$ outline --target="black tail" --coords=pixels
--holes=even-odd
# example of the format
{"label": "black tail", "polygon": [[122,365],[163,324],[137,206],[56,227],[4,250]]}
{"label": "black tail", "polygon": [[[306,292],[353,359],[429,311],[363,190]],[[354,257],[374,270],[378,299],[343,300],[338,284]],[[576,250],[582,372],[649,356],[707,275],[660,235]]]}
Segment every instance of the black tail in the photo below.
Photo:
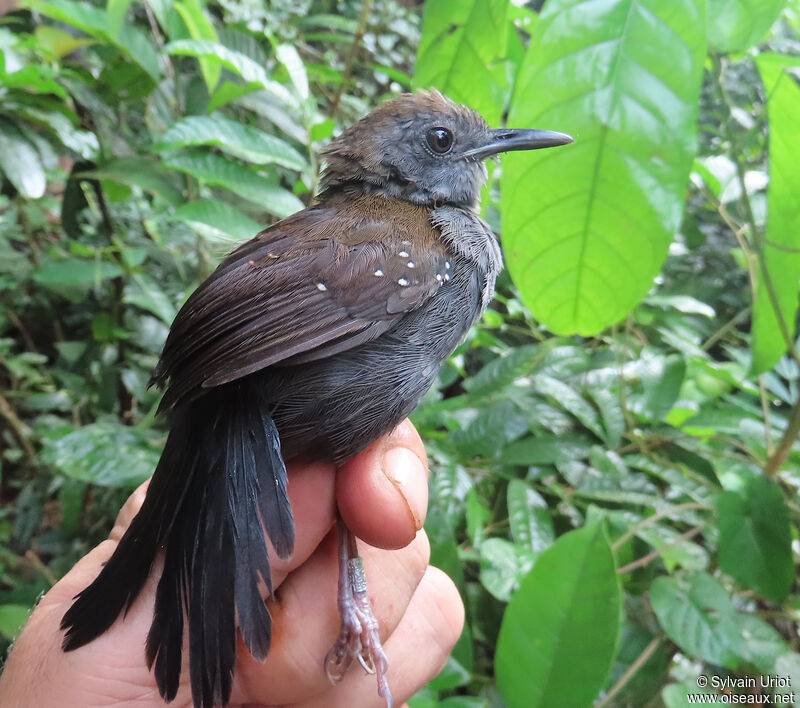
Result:
{"label": "black tail", "polygon": [[164,570],[157,589],[154,617],[146,643],[146,656],[164,700],[173,700],[179,685],[184,618],[188,619],[191,686],[195,707],[209,708],[229,702],[236,656],[236,617],[246,645],[255,658],[263,660],[269,651],[272,622],[261,596],[260,581],[272,592],[264,529],[280,558],[290,555],[294,544],[294,523],[286,489],[287,480],[277,431],[265,404],[238,382],[212,391],[178,412],[143,505],[97,579],[78,595],[62,621],[64,651],[74,650],[104,633],[119,615],[127,611],[145,583],[158,550],[164,549]]}

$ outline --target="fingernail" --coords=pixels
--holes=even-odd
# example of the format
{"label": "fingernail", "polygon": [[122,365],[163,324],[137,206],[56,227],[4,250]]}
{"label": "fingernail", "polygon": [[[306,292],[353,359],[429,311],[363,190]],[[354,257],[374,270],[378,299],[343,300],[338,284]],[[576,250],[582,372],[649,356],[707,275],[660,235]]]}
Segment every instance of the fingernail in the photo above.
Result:
{"label": "fingernail", "polygon": [[417,455],[408,448],[399,446],[391,448],[385,452],[382,463],[382,472],[398,491],[407,507],[413,522],[415,530],[421,529],[424,522],[427,506],[428,497],[427,478],[424,465]]}

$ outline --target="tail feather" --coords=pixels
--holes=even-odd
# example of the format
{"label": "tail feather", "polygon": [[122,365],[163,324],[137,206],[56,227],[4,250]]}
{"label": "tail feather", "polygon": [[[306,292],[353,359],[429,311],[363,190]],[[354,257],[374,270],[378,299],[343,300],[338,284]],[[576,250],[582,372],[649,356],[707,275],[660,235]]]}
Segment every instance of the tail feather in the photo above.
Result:
{"label": "tail feather", "polygon": [[234,584],[235,562],[231,519],[227,507],[224,476],[220,475],[214,485],[210,485],[209,494],[202,502],[199,510],[205,523],[197,528],[193,552],[188,600],[190,671],[190,679],[195,705],[199,708],[211,708],[228,703],[231,693],[233,672],[236,659],[236,631],[234,601]]}
{"label": "tail feather", "polygon": [[147,664],[153,671],[162,697],[169,702],[176,697],[180,682],[184,624],[188,624],[190,680],[195,708],[208,708],[229,703],[236,656],[236,619],[248,650],[260,661],[267,657],[271,636],[271,619],[262,598],[262,587],[272,592],[265,529],[279,557],[289,556],[294,546],[294,523],[286,489],[286,470],[281,457],[277,429],[259,398],[239,383],[217,389],[179,412],[142,507],[99,577],[78,596],[63,620],[65,650],[74,649],[93,640],[112,625],[117,616],[125,612],[143,587],[159,549],[164,549],[164,569],[157,588],[154,614],[146,645]]}
{"label": "tail feather", "polygon": [[259,451],[265,461],[264,474],[257,477],[262,489],[258,498],[260,511],[267,533],[278,556],[285,559],[293,552],[295,537],[295,527],[290,503],[287,492],[287,471],[281,454],[280,439],[275,424],[270,416],[264,415],[261,418],[261,431],[257,431],[261,449]]}
{"label": "tail feather", "polygon": [[227,461],[227,490],[232,519],[236,559],[235,601],[239,618],[239,623],[245,643],[252,655],[259,660],[265,659],[269,650],[271,639],[271,620],[261,596],[259,578],[263,581],[271,595],[272,589],[267,547],[259,518],[258,505],[260,478],[252,471],[258,468],[258,460],[266,458],[258,454],[259,442],[258,429],[252,420],[239,420],[238,416],[229,418]]}

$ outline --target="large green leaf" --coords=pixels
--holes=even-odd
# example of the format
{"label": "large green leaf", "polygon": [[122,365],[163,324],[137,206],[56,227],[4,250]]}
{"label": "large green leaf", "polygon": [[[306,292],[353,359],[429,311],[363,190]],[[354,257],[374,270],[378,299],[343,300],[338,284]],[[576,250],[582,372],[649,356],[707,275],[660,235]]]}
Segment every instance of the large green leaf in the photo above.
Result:
{"label": "large green leaf", "polygon": [[185,152],[172,157],[163,163],[168,167],[188,173],[202,181],[228,189],[260,206],[264,210],[281,217],[286,216],[304,208],[303,203],[293,194],[243,165],[212,153],[197,150]]}
{"label": "large green leaf", "polygon": [[530,437],[511,443],[504,448],[500,459],[506,464],[523,465],[557,464],[588,457],[591,449],[591,442],[586,436],[574,434],[564,435],[539,435],[535,437]]}
{"label": "large green leaf", "polygon": [[149,436],[133,427],[123,425],[112,419],[108,418],[77,429],[58,439],[46,441],[42,459],[70,478],[99,485],[122,486],[135,486],[151,475],[159,459],[160,451],[154,443],[153,436]]}
{"label": "large green leaf", "polygon": [[611,550],[600,523],[566,533],[549,549],[542,554],[511,600],[503,618],[495,656],[497,683],[509,707],[541,708],[588,708],[604,685],[614,660],[620,630],[621,608],[621,591]]}
{"label": "large green leaf", "polygon": [[19,192],[24,197],[35,199],[43,196],[46,186],[46,180],[43,166],[39,154],[33,145],[29,143],[15,125],[4,119],[0,119],[0,170]]}
{"label": "large green leaf", "polygon": [[300,154],[283,140],[250,126],[245,125],[218,115],[208,116],[188,116],[170,126],[156,148],[160,150],[196,145],[216,145],[236,156],[257,164],[276,163],[295,170],[304,170],[308,165]]}
{"label": "large green leaf", "polygon": [[687,577],[660,577],[653,583],[650,593],[651,603],[661,625],[668,636],[688,655],[734,670],[752,667],[765,673],[770,671],[778,657],[785,652],[786,647],[779,634],[771,627],[756,617],[736,612],[732,602],[725,590],[715,579],[703,572],[696,572]]}
{"label": "large green leaf", "polygon": [[[179,13],[187,28],[192,39],[202,39],[214,41],[218,39],[216,31],[213,25],[203,12],[203,8],[198,0],[184,0],[175,3],[174,8]],[[211,58],[201,57],[199,61],[203,77],[208,89],[209,94],[213,93],[221,73],[221,66]]]}
{"label": "large green leaf", "polygon": [[741,51],[753,46],[761,40],[775,21],[786,4],[786,0],[708,0],[708,38],[710,46],[721,52],[732,52]]}
{"label": "large green leaf", "polygon": [[76,173],[75,178],[89,178],[107,180],[130,186],[136,186],[156,193],[172,206],[178,206],[184,201],[180,191],[173,185],[169,178],[169,173],[165,172],[160,163],[151,158],[143,157],[124,157],[109,160],[97,169]]}
{"label": "large green leaf", "polygon": [[240,52],[231,49],[217,42],[203,39],[184,39],[171,42],[165,46],[164,51],[169,54],[191,56],[199,58],[208,58],[236,73],[247,82],[254,82],[259,84],[266,92],[286,106],[297,109],[299,105],[298,99],[283,85],[271,79],[264,68],[251,58]]}
{"label": "large green leaf", "polygon": [[791,528],[789,514],[780,489],[768,479],[761,477],[749,479],[743,495],[730,491],[723,492],[718,498],[719,558],[720,568],[746,586],[756,590],[767,599],[779,603],[787,596],[795,577],[791,545]]}
{"label": "large green leaf", "polygon": [[565,130],[575,137],[576,145],[530,153],[516,153],[503,158],[503,237],[509,268],[527,304],[541,321],[555,333],[592,335],[622,318],[650,288],[681,220],[685,188],[696,147],[696,121],[705,47],[704,4],[701,0],[550,0],[546,3],[516,85],[509,123],[515,126]]}
{"label": "large green leaf", "polygon": [[60,290],[64,288],[89,288],[97,285],[103,280],[120,276],[122,272],[121,268],[115,264],[104,261],[91,261],[74,258],[66,260],[48,262],[34,271],[33,278],[37,283],[55,290]]}
{"label": "large green leaf", "polygon": [[16,638],[30,616],[31,608],[25,605],[7,604],[2,604],[0,607],[0,634],[8,640],[12,640]]}
{"label": "large green leaf", "polygon": [[[796,135],[800,121],[800,88],[793,77],[785,71],[792,65],[800,67],[800,59],[762,53],[757,59],[768,99],[770,179],[768,189],[768,216],[761,274],[754,302],[752,335],[753,372],[761,373],[771,368],[786,351],[795,334],[798,305],[798,284],[800,280],[800,145]],[[781,324],[776,316],[776,306],[780,313]],[[765,271],[771,283],[765,283]]]}
{"label": "large green leaf", "polygon": [[515,543],[539,553],[547,549],[553,544],[555,536],[552,517],[545,501],[538,492],[521,480],[513,479],[508,483],[507,498],[510,530]]}
{"label": "large green leaf", "polygon": [[114,45],[152,77],[154,81],[160,80],[160,70],[157,56],[152,45],[146,36],[131,24],[116,25],[117,20],[113,15],[110,22],[106,12],[87,3],[67,0],[26,0],[26,4],[30,5],[43,15],[77,28],[93,37],[109,42]]}
{"label": "large green leaf", "polygon": [[106,18],[108,33],[113,37],[117,37],[121,31],[127,12],[132,0],[107,0],[106,7]]}
{"label": "large green leaf", "polygon": [[414,85],[422,88],[435,87],[453,99],[467,104],[481,113],[490,124],[497,124],[501,118],[507,97],[508,85],[505,66],[500,62],[505,56],[508,27],[506,17],[508,0],[470,0],[454,3],[449,0],[430,0],[424,3],[423,30],[415,66]]}
{"label": "large green leaf", "polygon": [[186,223],[203,236],[215,240],[226,239],[241,240],[253,237],[263,229],[261,225],[231,205],[218,200],[197,200],[186,204],[177,209],[171,218]]}

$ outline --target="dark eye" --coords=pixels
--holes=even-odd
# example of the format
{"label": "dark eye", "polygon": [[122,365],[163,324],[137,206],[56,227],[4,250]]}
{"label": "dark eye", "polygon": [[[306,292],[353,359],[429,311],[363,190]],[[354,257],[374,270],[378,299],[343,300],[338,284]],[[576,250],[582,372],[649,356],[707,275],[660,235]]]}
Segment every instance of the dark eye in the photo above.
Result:
{"label": "dark eye", "polygon": [[438,154],[445,154],[451,149],[453,142],[453,135],[451,131],[446,128],[441,127],[437,127],[429,130],[426,135],[426,141],[431,150]]}

